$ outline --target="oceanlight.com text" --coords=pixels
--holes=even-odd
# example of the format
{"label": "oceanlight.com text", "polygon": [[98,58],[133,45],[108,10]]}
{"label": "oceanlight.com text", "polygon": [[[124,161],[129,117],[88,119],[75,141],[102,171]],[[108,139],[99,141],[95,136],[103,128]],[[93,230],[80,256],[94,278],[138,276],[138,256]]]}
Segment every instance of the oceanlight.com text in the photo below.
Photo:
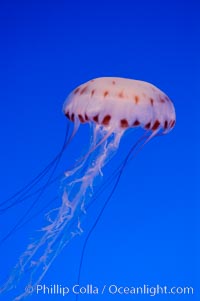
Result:
{"label": "oceanlight.com text", "polygon": [[76,284],[72,286],[67,286],[56,284],[49,285],[41,284],[34,288],[31,286],[27,286],[25,289],[28,293],[33,294],[49,296],[52,295],[60,295],[60,297],[64,297],[71,294],[78,295],[107,295],[105,294],[114,295],[125,295],[129,296],[146,295],[153,297],[159,295],[169,295],[173,296],[178,295],[194,295],[194,288],[191,286],[168,286],[166,285],[162,286],[158,284],[154,285],[150,285],[146,284],[139,286],[121,286],[117,284],[111,284],[107,285],[107,284],[99,286],[91,284],[82,285]]}

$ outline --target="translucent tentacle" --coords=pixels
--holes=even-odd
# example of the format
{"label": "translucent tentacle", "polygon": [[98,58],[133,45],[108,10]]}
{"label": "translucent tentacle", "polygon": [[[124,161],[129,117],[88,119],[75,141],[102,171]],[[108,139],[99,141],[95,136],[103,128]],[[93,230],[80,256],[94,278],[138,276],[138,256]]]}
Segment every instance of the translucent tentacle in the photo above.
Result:
{"label": "translucent tentacle", "polygon": [[[132,160],[142,149],[153,137],[157,135],[158,131],[154,132],[149,135],[146,133],[133,145],[125,158],[120,166],[117,170],[115,182],[113,187],[102,207],[94,223],[88,233],[85,239],[82,250],[81,255],[78,272],[77,284],[80,284],[80,279],[84,256],[87,244],[99,221],[103,213],[111,199],[117,187],[122,175],[123,171],[130,160]],[[76,301],[78,301],[79,295],[76,295]]]}
{"label": "translucent tentacle", "polygon": [[[48,270],[53,261],[67,243],[74,237],[82,233],[79,216],[85,212],[85,207],[91,199],[92,186],[96,178],[102,174],[102,169],[106,163],[110,160],[117,149],[123,132],[112,134],[105,133],[105,129],[94,127],[93,139],[94,151],[90,152],[89,156],[86,155],[84,161],[79,164],[81,165],[75,167],[74,177],[66,176],[64,182],[64,188],[61,206],[50,211],[47,216],[49,224],[41,229],[43,233],[42,237],[30,244],[20,258],[11,276],[5,284],[1,291],[12,289],[19,279],[20,280],[23,276],[24,272],[30,274],[30,282],[25,284],[35,287],[40,282]],[[14,299],[16,300],[21,300],[30,293],[25,292]],[[88,159],[92,163],[87,166]]]}

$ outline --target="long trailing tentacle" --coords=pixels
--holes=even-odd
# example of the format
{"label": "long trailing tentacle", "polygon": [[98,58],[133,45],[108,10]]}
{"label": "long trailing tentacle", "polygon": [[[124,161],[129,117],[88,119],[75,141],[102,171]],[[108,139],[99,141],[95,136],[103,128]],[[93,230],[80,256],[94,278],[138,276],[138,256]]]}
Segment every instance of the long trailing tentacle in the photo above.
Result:
{"label": "long trailing tentacle", "polygon": [[[78,271],[77,284],[80,284],[80,280],[82,267],[85,253],[86,247],[91,236],[102,216],[104,211],[105,210],[113,195],[118,185],[124,170],[129,161],[133,159],[142,149],[154,136],[156,136],[158,131],[156,131],[149,135],[147,133],[144,135],[132,146],[127,155],[123,161],[121,165],[117,170],[116,179],[115,183],[109,195],[103,205],[93,225],[89,231],[85,239],[82,250],[81,255],[79,267]],[[78,301],[78,299],[79,295],[76,295],[76,301]],[[140,145],[138,149],[137,150],[138,145]],[[142,143],[143,139],[145,141]]]}
{"label": "long trailing tentacle", "polygon": [[[54,173],[58,165],[64,151],[71,141],[75,134],[78,128],[79,124],[75,123],[73,132],[68,139],[69,126],[67,129],[65,139],[61,150],[51,162],[46,166],[44,170],[39,173],[34,179],[23,188],[17,192],[11,197],[5,201],[0,204],[0,214],[4,214],[8,210],[22,203],[26,200],[38,194],[36,198],[33,203],[26,212],[16,224],[0,241],[0,246],[10,237],[46,208],[54,201],[52,200],[58,199],[55,197],[49,201],[47,205],[43,206],[41,209],[31,216],[32,217],[27,218],[27,216],[35,206],[38,202],[46,188],[57,181],[61,180],[63,176],[63,172],[59,174],[59,175],[52,179]],[[110,131],[105,137],[96,143],[93,142],[90,149],[88,153],[80,158],[77,163],[77,167],[72,168],[73,174],[82,167],[85,161],[93,151],[94,151],[111,135]],[[34,191],[32,191],[36,186],[42,179],[48,173],[52,167],[55,167],[53,171],[45,184]],[[71,176],[70,172],[66,172],[66,176]],[[13,200],[10,204],[8,203]]]}
{"label": "long trailing tentacle", "polygon": [[[97,198],[104,192],[106,188],[110,186],[110,185],[114,180],[119,172],[120,168],[121,170],[122,162],[112,173],[109,177],[100,187],[96,192],[92,198],[90,203],[86,206],[86,211],[92,206]],[[23,227],[32,220],[47,209],[47,208],[59,198],[58,196],[55,196],[46,204],[39,210],[33,214],[26,220],[20,226],[18,229],[20,229]],[[63,173],[51,181],[53,183],[56,181],[60,180],[60,179],[63,174]],[[38,189],[35,193],[36,193],[40,192],[43,188],[43,185],[42,187]],[[82,212],[81,216],[86,213]],[[29,196],[28,194],[27,199]],[[32,197],[32,194],[31,195]]]}
{"label": "long trailing tentacle", "polygon": [[[73,202],[69,201],[68,196],[64,191],[63,200],[61,207],[56,209],[57,213],[57,217],[53,220],[49,219],[50,223],[51,224],[42,229],[45,233],[39,240],[34,243],[29,245],[26,251],[22,254],[13,274],[7,281],[1,291],[8,290],[13,287],[13,282],[17,280],[24,273],[26,265],[31,276],[29,283],[33,284],[34,286],[38,284],[44,276],[52,263],[58,254],[75,235],[80,234],[81,230],[79,223],[76,226],[77,217],[78,219],[82,213],[82,206],[84,202],[84,197],[89,186],[92,186],[95,176],[101,174],[100,169],[107,163],[107,157],[111,156],[118,147],[118,144],[120,140],[121,134],[116,136],[112,143],[104,139],[96,140],[96,144],[102,141],[99,145],[101,146],[101,155],[99,158],[97,153],[95,158],[96,162],[94,166],[89,166],[85,173],[80,179],[80,181],[74,180],[69,178],[68,188],[80,182],[80,191],[75,196],[75,200],[72,193]],[[41,255],[35,263],[37,265],[33,266],[32,264],[35,254],[46,244],[43,254]],[[115,174],[120,179],[123,170],[129,159],[129,155]],[[29,294],[25,292],[14,299],[17,300],[21,300]],[[39,274],[35,280],[32,279],[32,275],[36,273],[42,264],[42,270],[39,270]],[[86,205],[86,210],[91,206],[92,202]],[[69,229],[74,229],[75,224],[76,228],[75,232]],[[148,137],[145,143],[152,138]],[[74,215],[76,211],[79,215]],[[93,228],[90,234],[95,229]],[[82,168],[82,161],[80,165]],[[88,242],[89,237],[87,239]],[[84,249],[83,254],[84,256]]]}
{"label": "long trailing tentacle", "polygon": [[[13,227],[0,241],[0,246],[12,235],[21,228],[21,226],[24,222],[31,211],[36,205],[39,201],[41,197],[46,189],[51,183],[53,177],[58,166],[64,151],[69,144],[74,135],[74,130],[70,137],[69,134],[69,125],[67,125],[67,129],[63,145],[60,151],[56,156],[45,169],[28,184],[14,195],[9,200],[13,199],[13,202],[9,205],[0,210],[0,213],[4,212],[9,209],[15,206],[24,201],[28,197],[27,193],[32,190],[39,181],[52,169],[51,173],[50,174],[47,179],[46,183],[42,186],[42,188],[38,190],[39,193],[30,206]],[[33,192],[29,195],[31,196],[36,192]],[[16,196],[18,196],[16,200],[15,199]],[[6,200],[4,203],[5,204]]]}
{"label": "long trailing tentacle", "polygon": [[[124,159],[121,163],[112,173],[109,177],[109,178],[104,181],[104,182],[100,187],[95,193],[90,202],[86,207],[86,211],[93,205],[98,197],[104,192],[106,188],[108,188],[111,184],[116,178],[119,174],[124,164],[124,161],[127,159]],[[54,197],[37,212],[33,214],[30,218],[23,223],[20,228],[26,225],[28,222],[36,217],[42,212],[50,206],[58,197]],[[60,176],[53,180],[56,181],[60,179]],[[155,136],[159,136],[162,134],[157,134],[159,135],[155,135]],[[145,136],[143,136],[143,139],[145,139]],[[82,215],[86,213],[82,212]],[[41,190],[41,189],[42,188],[38,189]],[[146,142],[147,144],[147,141]]]}
{"label": "long trailing tentacle", "polygon": [[35,177],[28,183],[22,188],[13,194],[12,196],[1,202],[0,203],[0,213],[2,213],[11,208],[15,206],[19,203],[21,202],[21,198],[25,198],[26,194],[34,188],[43,177],[47,174],[54,164],[56,162],[63,152],[63,151],[66,147],[68,143],[69,128],[69,124],[67,124],[67,127],[65,136],[63,144],[60,151],[59,152],[47,166]]}
{"label": "long trailing tentacle", "polygon": [[[85,171],[86,164],[82,170],[83,171],[82,180],[79,184],[74,178],[68,177],[67,192],[64,191],[61,207],[51,211],[49,219],[50,224],[41,230],[45,233],[38,240],[30,244],[25,252],[23,253],[8,280],[3,287],[2,291],[8,290],[13,288],[13,284],[23,275],[25,271],[29,271],[30,277],[30,283],[34,286],[38,284],[44,276],[53,261],[58,254],[74,235],[79,234],[80,230],[79,226],[75,222],[82,211],[84,202],[88,188],[92,186],[94,179],[99,173],[99,169],[103,166],[107,156],[112,152],[113,145],[110,142],[110,147],[105,150],[104,148],[107,143],[106,139],[100,139],[100,145],[103,151],[101,152],[94,153],[95,164],[93,166],[89,165],[87,170]],[[25,292],[18,296],[15,300],[21,300],[29,294]],[[75,189],[76,195],[73,191],[70,194],[71,188],[69,187],[74,185],[81,188],[79,190]],[[56,216],[51,220],[51,212]],[[82,161],[81,163],[80,170],[82,167]],[[97,155],[101,153],[101,156]],[[68,198],[70,195],[70,201]]]}

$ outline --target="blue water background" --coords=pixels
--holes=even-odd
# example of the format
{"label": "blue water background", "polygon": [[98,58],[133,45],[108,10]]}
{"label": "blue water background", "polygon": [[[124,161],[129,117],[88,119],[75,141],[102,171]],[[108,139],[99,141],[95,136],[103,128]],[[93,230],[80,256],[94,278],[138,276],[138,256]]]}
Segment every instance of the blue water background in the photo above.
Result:
{"label": "blue water background", "polygon": [[[25,184],[43,168],[60,149],[65,135],[66,121],[62,113],[62,104],[69,92],[78,85],[90,79],[101,76],[118,76],[144,80],[153,83],[168,94],[174,103],[177,115],[177,124],[170,134],[152,141],[126,169],[117,190],[88,243],[82,269],[81,280],[83,284],[91,283],[97,286],[116,284],[123,286],[143,285],[194,286],[195,296],[158,296],[157,300],[198,300],[200,292],[199,278],[199,174],[199,122],[200,102],[198,85],[200,81],[199,64],[200,47],[198,14],[199,6],[197,1],[99,1],[37,1],[4,1],[0,14],[1,32],[1,87],[0,91],[1,107],[0,129],[1,133],[0,164],[1,164],[0,199],[4,200]],[[80,255],[85,235],[75,240],[58,257],[44,279],[44,283],[70,285],[76,283]],[[6,275],[26,246],[31,236],[45,224],[43,217],[39,217],[11,237],[1,248],[1,278]],[[24,209],[22,205],[2,216],[0,221],[1,231],[4,233],[11,228]],[[79,300],[151,300],[150,296],[96,296],[84,295]],[[84,127],[68,153],[69,160],[85,143],[89,134],[88,127]],[[67,297],[37,295],[37,300],[74,300],[74,296]],[[134,133],[130,133],[130,139],[134,139]],[[65,162],[62,162],[62,170],[65,170]],[[29,300],[36,300],[35,295]]]}

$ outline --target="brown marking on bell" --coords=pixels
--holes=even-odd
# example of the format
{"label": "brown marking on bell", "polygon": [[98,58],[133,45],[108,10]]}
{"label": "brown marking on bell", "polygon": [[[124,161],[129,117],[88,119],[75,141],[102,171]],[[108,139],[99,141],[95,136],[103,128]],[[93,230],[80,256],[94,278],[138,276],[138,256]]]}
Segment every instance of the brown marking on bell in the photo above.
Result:
{"label": "brown marking on bell", "polygon": [[79,87],[74,90],[74,94],[77,94],[80,89],[80,87]]}
{"label": "brown marking on bell", "polygon": [[121,127],[123,128],[127,128],[129,125],[127,120],[125,119],[121,119],[120,124]]}
{"label": "brown marking on bell", "polygon": [[150,98],[150,102],[153,107],[154,104],[154,99],[152,98]]}
{"label": "brown marking on bell", "polygon": [[91,92],[91,97],[94,95],[95,91],[95,90],[94,88]]}
{"label": "brown marking on bell", "polygon": [[122,91],[118,93],[118,97],[123,98],[124,98],[124,96],[123,91]]}
{"label": "brown marking on bell", "polygon": [[106,115],[103,119],[102,122],[103,125],[109,125],[111,118],[111,116],[110,115]]}
{"label": "brown marking on bell", "polygon": [[109,93],[109,91],[104,91],[104,94],[103,94],[105,98]]}
{"label": "brown marking on bell", "polygon": [[94,116],[93,119],[94,121],[98,123],[99,119],[99,115],[98,114]]}
{"label": "brown marking on bell", "polygon": [[136,119],[133,124],[133,126],[139,126],[140,124],[140,122]]}
{"label": "brown marking on bell", "polygon": [[174,127],[175,123],[175,120],[172,120],[170,123],[170,128]]}
{"label": "brown marking on bell", "polygon": [[144,125],[145,129],[150,129],[151,125],[151,122],[148,122],[145,126]]}
{"label": "brown marking on bell", "polygon": [[86,113],[85,116],[85,120],[88,121],[89,121],[89,119]]}
{"label": "brown marking on bell", "polygon": [[161,97],[160,96],[160,101],[161,103],[165,103],[165,99]]}
{"label": "brown marking on bell", "polygon": [[168,127],[168,120],[165,120],[164,125],[164,129],[167,129]]}
{"label": "brown marking on bell", "polygon": [[114,81],[113,79],[112,84],[115,85],[116,83],[115,79]]}
{"label": "brown marking on bell", "polygon": [[81,114],[78,114],[78,117],[81,123],[84,123],[85,121],[85,120]]}
{"label": "brown marking on bell", "polygon": [[80,95],[84,94],[87,90],[89,88],[86,86],[80,91]]}
{"label": "brown marking on bell", "polygon": [[139,96],[136,95],[134,98],[135,99],[135,103],[138,104],[139,102]]}
{"label": "brown marking on bell", "polygon": [[70,120],[71,118],[71,121],[75,122],[74,121],[74,113],[72,113],[71,116]]}
{"label": "brown marking on bell", "polygon": [[70,121],[70,116],[68,111],[67,113],[66,111],[65,115]]}
{"label": "brown marking on bell", "polygon": [[160,124],[159,120],[156,120],[153,125],[151,129],[154,131],[155,130],[157,130]]}

